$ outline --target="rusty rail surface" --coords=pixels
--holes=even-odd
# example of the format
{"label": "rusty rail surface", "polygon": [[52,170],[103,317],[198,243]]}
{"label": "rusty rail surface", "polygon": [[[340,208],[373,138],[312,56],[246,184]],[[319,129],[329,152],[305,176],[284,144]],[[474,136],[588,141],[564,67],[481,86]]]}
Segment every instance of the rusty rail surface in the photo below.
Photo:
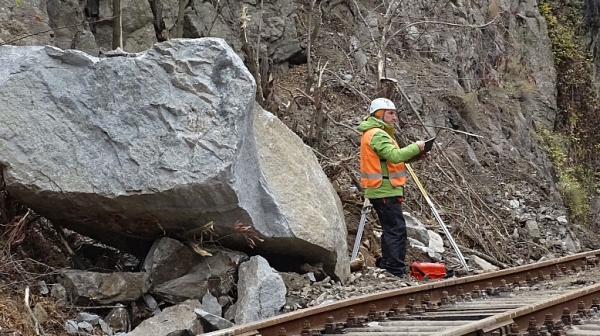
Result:
{"label": "rusty rail surface", "polygon": [[[446,332],[439,333],[438,336],[486,335],[492,335],[490,331],[497,331],[497,335],[507,335],[516,334],[528,330],[531,326],[537,333],[537,328],[541,323],[545,326],[549,333],[562,329],[562,325],[567,324],[572,324],[573,320],[588,315],[589,311],[584,307],[600,308],[598,297],[600,294],[600,283],[580,289],[572,291],[563,295],[515,309],[464,325]],[[561,321],[557,324],[556,320]]]}
{"label": "rusty rail surface", "polygon": [[[347,299],[320,306],[308,308],[280,315],[267,319],[205,334],[209,336],[250,336],[259,334],[263,336],[298,335],[315,336],[311,331],[307,335],[306,329],[323,331],[327,333],[340,333],[344,327],[368,316],[372,318],[406,306],[406,311],[413,308],[414,304],[437,305],[445,302],[452,297],[468,295],[473,292],[482,291],[489,293],[503,289],[508,285],[551,278],[574,271],[578,271],[597,266],[599,261],[600,250],[594,250],[565,257],[488,273],[427,283],[420,285],[376,293]],[[520,330],[526,330],[533,316],[537,324],[541,325],[550,311],[558,317],[567,306],[574,311],[583,305],[589,306],[592,302],[595,290],[585,289],[589,295],[575,291],[550,303],[527,306],[512,310],[500,315],[473,322],[443,334],[448,336],[463,335],[487,335],[486,330],[495,330],[501,328],[509,329],[514,321]],[[497,335],[511,335],[509,331]],[[600,285],[591,287],[600,289]]]}

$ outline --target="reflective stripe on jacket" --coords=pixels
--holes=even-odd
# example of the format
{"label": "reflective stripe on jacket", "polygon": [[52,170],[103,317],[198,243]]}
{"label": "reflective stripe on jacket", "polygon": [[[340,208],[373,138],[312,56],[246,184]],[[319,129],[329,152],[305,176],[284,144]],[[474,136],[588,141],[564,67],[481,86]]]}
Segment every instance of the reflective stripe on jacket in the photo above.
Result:
{"label": "reflective stripe on jacket", "polygon": [[[405,185],[406,177],[405,165],[403,162],[397,163],[392,163],[381,159],[373,149],[370,144],[373,136],[376,132],[380,131],[384,133],[389,137],[395,148],[399,148],[397,142],[381,129],[377,128],[373,128],[364,132],[361,138],[360,154],[361,156],[360,166],[361,176],[361,183],[364,188],[378,188],[382,183],[383,178],[388,178],[393,187],[401,187]],[[384,161],[387,166],[388,172],[388,176],[383,177],[381,165]]]}

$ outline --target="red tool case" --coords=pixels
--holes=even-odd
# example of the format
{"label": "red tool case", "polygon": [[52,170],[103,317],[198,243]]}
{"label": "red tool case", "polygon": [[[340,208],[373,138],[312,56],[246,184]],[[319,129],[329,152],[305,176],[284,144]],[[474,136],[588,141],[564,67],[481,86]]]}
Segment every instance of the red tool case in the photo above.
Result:
{"label": "red tool case", "polygon": [[434,279],[443,279],[446,275],[446,270],[444,264],[440,263],[413,262],[410,267],[410,276],[418,280],[421,280],[425,278]]}

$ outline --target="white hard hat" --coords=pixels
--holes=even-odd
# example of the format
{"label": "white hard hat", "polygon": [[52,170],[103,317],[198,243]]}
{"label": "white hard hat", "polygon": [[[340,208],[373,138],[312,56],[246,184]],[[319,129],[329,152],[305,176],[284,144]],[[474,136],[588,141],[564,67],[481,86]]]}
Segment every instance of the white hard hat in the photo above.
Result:
{"label": "white hard hat", "polygon": [[394,103],[390,100],[386,98],[377,98],[372,101],[370,105],[369,112],[371,114],[375,113],[377,111],[382,109],[387,110],[396,110]]}

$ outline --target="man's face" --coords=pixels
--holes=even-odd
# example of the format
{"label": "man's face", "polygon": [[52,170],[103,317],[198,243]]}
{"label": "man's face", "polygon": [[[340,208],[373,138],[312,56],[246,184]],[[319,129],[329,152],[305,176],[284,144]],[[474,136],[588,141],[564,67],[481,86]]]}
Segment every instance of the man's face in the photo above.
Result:
{"label": "man's face", "polygon": [[397,120],[396,111],[394,110],[384,110],[384,113],[382,119],[384,122],[391,126],[394,126]]}

